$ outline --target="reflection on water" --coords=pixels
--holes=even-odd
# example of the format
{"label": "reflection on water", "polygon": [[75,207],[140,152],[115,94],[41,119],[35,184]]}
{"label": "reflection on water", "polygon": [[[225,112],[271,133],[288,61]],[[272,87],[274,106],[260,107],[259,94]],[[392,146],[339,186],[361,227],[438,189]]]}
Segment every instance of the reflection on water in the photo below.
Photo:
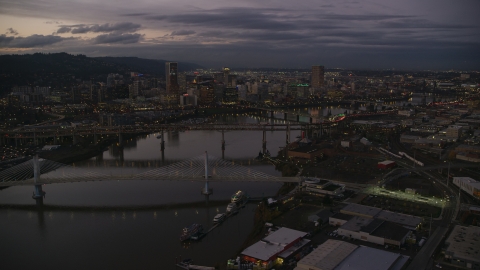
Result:
{"label": "reflection on water", "polygon": [[[182,228],[193,223],[202,223],[207,230],[212,224],[212,218],[216,213],[225,212],[230,195],[239,190],[243,190],[253,197],[272,196],[279,188],[281,183],[233,182],[213,182],[209,184],[214,191],[207,206],[200,192],[203,182],[159,181],[101,181],[58,184],[43,186],[47,194],[43,210],[35,207],[35,201],[31,199],[32,187],[21,186],[0,190],[0,224],[1,254],[13,254],[2,259],[2,265],[9,269],[13,268],[22,269],[37,267],[53,269],[99,269],[121,268],[136,269],[174,269],[173,264],[176,258],[193,258],[198,264],[212,266],[234,256],[252,229],[255,204],[249,204],[236,215],[229,218],[200,242],[181,243],[178,238]],[[207,150],[211,156],[221,157],[221,131],[187,131],[176,133],[165,133],[165,152],[160,151],[160,141],[154,134],[127,141],[123,148],[114,145],[97,157],[81,162],[76,162],[72,168],[62,168],[53,173],[59,174],[73,172],[77,173],[118,174],[134,174],[201,155]],[[248,165],[262,147],[262,132],[252,131],[234,131],[224,133],[226,143],[225,158]],[[284,146],[285,132],[267,131],[267,147],[272,154]],[[271,164],[251,165],[251,169],[274,175],[279,174]],[[224,118],[219,121],[235,121],[256,123],[264,119],[245,118]],[[300,135],[293,132],[292,136]]]}
{"label": "reflection on water", "polygon": [[0,251],[9,255],[2,258],[2,266],[8,269],[24,269],[35,267],[54,269],[64,269],[68,264],[68,269],[173,269],[175,257],[191,258],[200,265],[213,265],[233,256],[249,233],[253,226],[252,215],[256,205],[250,203],[236,215],[230,217],[199,242],[180,242],[179,238],[182,228],[193,223],[202,223],[207,230],[212,226],[212,218],[218,209],[227,207],[223,206],[211,206],[197,205],[190,208],[168,209],[101,211],[93,209],[71,210],[14,210],[0,209],[0,236],[2,240]]}

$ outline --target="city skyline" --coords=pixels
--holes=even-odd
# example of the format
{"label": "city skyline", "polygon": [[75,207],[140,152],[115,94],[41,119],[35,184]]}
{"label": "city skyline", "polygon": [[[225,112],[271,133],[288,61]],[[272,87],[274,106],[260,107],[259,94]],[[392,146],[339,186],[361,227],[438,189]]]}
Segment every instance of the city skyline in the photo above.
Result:
{"label": "city skyline", "polygon": [[48,0],[40,2],[1,0],[2,8],[0,22],[4,29],[0,29],[0,54],[19,54],[39,52],[63,52],[93,56],[130,56],[179,62],[193,62],[207,67],[218,68],[224,66],[250,68],[266,67],[287,68],[308,68],[317,63],[328,68],[403,69],[435,69],[440,70],[457,69],[470,70],[479,68],[480,58],[480,20],[475,12],[480,8],[480,2],[472,0],[458,2],[448,1],[386,1],[374,0],[367,2],[344,1],[260,2],[253,1],[231,2],[207,0],[192,3],[185,1],[162,1],[155,3],[147,1],[137,1],[134,6],[128,2],[114,2],[106,1],[99,3],[83,0],[68,1]]}

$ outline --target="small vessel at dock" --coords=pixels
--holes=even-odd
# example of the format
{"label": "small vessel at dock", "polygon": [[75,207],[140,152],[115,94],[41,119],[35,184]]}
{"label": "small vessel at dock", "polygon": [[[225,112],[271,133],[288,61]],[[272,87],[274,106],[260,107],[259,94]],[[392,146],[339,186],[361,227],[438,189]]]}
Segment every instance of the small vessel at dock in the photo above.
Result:
{"label": "small vessel at dock", "polygon": [[238,203],[243,201],[245,197],[245,194],[241,191],[240,190],[238,191],[233,195],[232,194],[231,201],[233,203]]}
{"label": "small vessel at dock", "polygon": [[225,214],[223,213],[219,213],[221,214],[218,214],[214,217],[213,222],[214,223],[218,224],[222,222],[223,222],[224,218],[225,220]]}
{"label": "small vessel at dock", "polygon": [[192,236],[202,232],[203,230],[203,226],[200,224],[195,223],[190,226],[183,229],[181,234],[180,237],[180,241],[184,241],[190,239]]}
{"label": "small vessel at dock", "polygon": [[229,213],[233,214],[238,212],[238,208],[236,203],[231,203],[229,204],[228,205],[226,211],[228,213]]}

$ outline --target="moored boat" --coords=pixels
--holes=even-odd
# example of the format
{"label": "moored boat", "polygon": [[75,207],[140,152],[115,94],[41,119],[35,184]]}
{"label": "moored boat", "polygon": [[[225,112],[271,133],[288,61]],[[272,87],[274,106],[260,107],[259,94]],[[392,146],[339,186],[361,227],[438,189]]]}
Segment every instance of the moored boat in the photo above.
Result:
{"label": "moored boat", "polygon": [[229,204],[228,205],[226,211],[228,213],[234,213],[238,212],[238,208],[236,204],[237,203],[231,203]]}
{"label": "moored boat", "polygon": [[213,222],[214,223],[219,223],[223,222],[224,218],[225,220],[225,214],[223,213],[219,213],[221,214],[218,214],[214,217]]}
{"label": "moored boat", "polygon": [[194,235],[203,231],[203,226],[200,224],[195,223],[190,226],[183,229],[181,234],[180,237],[180,241],[184,241],[190,239],[190,237]]}
{"label": "moored boat", "polygon": [[231,201],[233,203],[237,203],[243,201],[245,197],[245,194],[241,191],[240,190],[238,191],[233,195],[232,194]]}

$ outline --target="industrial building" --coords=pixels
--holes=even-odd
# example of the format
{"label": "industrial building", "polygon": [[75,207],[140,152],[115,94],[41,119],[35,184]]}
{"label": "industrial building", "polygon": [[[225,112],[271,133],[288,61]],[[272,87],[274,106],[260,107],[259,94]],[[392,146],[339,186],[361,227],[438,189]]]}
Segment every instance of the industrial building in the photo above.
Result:
{"label": "industrial building", "polygon": [[342,185],[334,183],[328,180],[321,179],[315,178],[310,178],[305,180],[302,184],[305,190],[305,191],[316,194],[321,194],[326,195],[337,196],[341,194],[345,191],[345,185]]}
{"label": "industrial building", "polygon": [[453,183],[467,193],[475,198],[480,200],[480,182],[477,181],[469,177],[453,177]]}
{"label": "industrial building", "polygon": [[412,232],[408,229],[395,223],[379,219],[369,218],[357,216],[354,216],[338,228],[338,234],[344,236],[355,239],[369,242],[381,245],[390,245],[399,247],[404,244],[406,239]]}
{"label": "industrial building", "polygon": [[449,236],[445,242],[445,258],[449,260],[451,264],[454,264],[464,268],[473,269],[480,269],[480,227],[474,226],[470,226],[468,227],[464,226],[456,225]]}
{"label": "industrial building", "polygon": [[377,167],[377,168],[382,169],[387,169],[395,167],[396,165],[395,161],[386,160],[384,161],[378,162]]}
{"label": "industrial building", "polygon": [[250,246],[241,252],[241,257],[242,261],[248,261],[263,269],[269,269],[278,264],[282,264],[284,260],[291,258],[304,249],[310,241],[310,240],[304,238],[308,233],[282,227],[256,243]]}
{"label": "industrial building", "polygon": [[[380,208],[373,207],[357,204],[349,204],[339,211],[341,213],[346,214],[350,216],[358,216],[372,219],[374,218],[395,223],[404,227],[410,230],[416,230],[423,220],[419,217],[383,210]],[[334,220],[329,221],[330,224],[334,225],[348,221],[340,222],[338,217]],[[335,219],[335,215],[331,217]]]}
{"label": "industrial building", "polygon": [[364,246],[357,246],[357,245],[342,241],[329,239],[328,240],[298,262],[295,270],[339,270],[358,269],[383,270],[402,269],[410,257],[399,254],[379,249],[376,249]]}

